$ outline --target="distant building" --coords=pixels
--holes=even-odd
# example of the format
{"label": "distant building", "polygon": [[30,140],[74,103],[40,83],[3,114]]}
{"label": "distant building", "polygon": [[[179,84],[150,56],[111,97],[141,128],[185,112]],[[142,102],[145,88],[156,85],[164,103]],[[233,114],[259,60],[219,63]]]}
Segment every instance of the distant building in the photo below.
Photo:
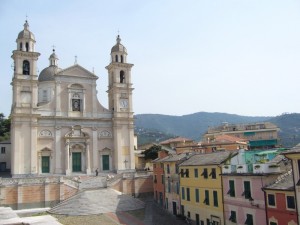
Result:
{"label": "distant building", "polygon": [[214,140],[217,136],[227,134],[225,135],[229,135],[244,139],[249,141],[249,149],[268,149],[277,147],[278,143],[278,134],[279,128],[275,125],[269,122],[260,122],[262,123],[242,124],[231,124],[225,123],[221,126],[209,128],[207,132],[203,136],[204,141]]}
{"label": "distant building", "polygon": [[11,167],[11,143],[8,139],[7,141],[4,141],[0,142],[0,172],[3,172],[10,171]]}
{"label": "distant building", "polygon": [[163,141],[159,143],[161,146],[168,147],[176,151],[176,154],[178,154],[190,152],[197,152],[204,153],[204,152],[197,142],[196,142],[193,140],[187,138],[181,137],[175,137],[177,138],[173,138]]}
{"label": "distant building", "polygon": [[234,136],[223,134],[221,135],[216,136],[212,139],[208,138],[208,140],[206,140],[203,142],[201,142],[201,146],[205,151],[206,153],[218,151],[227,150],[231,151],[234,150],[243,149],[247,149],[248,147],[248,141],[244,139],[239,138]]}

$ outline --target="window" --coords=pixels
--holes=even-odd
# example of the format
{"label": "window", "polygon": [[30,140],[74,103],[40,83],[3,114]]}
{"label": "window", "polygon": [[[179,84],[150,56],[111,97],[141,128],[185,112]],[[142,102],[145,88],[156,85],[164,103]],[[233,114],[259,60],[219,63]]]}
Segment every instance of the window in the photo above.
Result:
{"label": "window", "polygon": [[154,183],[157,183],[157,177],[158,176],[154,175]]}
{"label": "window", "polygon": [[23,62],[23,75],[29,75],[30,73],[30,65],[29,61],[25,60]]}
{"label": "window", "polygon": [[179,194],[179,188],[180,190],[179,183],[179,182],[176,182],[176,194]]}
{"label": "window", "polygon": [[245,196],[245,199],[250,199],[251,197],[251,190],[250,181],[244,181],[244,191],[242,195],[243,196]]}
{"label": "window", "polygon": [[277,225],[277,223],[275,222],[270,222],[269,225]]}
{"label": "window", "polygon": [[208,173],[207,168],[204,168],[204,169],[201,175],[202,176],[206,179],[208,178]]}
{"label": "window", "polygon": [[80,94],[76,93],[74,93],[72,97],[72,111],[81,111],[81,99]]}
{"label": "window", "polygon": [[229,191],[226,193],[228,194],[232,197],[235,197],[235,187],[234,180],[229,180]]}
{"label": "window", "polygon": [[295,201],[294,196],[286,196],[287,204],[287,208],[290,209],[295,209]]}
{"label": "window", "polygon": [[213,178],[211,179],[216,179],[216,169],[214,168],[212,168],[212,170],[210,174],[210,176]]}
{"label": "window", "polygon": [[20,51],[22,51],[23,45],[21,41],[20,46]]}
{"label": "window", "polygon": [[178,165],[175,165],[175,173],[178,174],[179,173],[179,169]]}
{"label": "window", "polygon": [[186,189],[187,193],[187,201],[190,201],[190,188],[188,188]]}
{"label": "window", "polygon": [[171,193],[171,183],[169,179],[168,182],[168,192]]}
{"label": "window", "polygon": [[186,173],[185,171],[186,177],[189,177],[189,169],[186,169]]}
{"label": "window", "polygon": [[189,210],[187,213],[187,217],[190,218],[191,217],[190,212]]}
{"label": "window", "polygon": [[231,211],[230,215],[229,220],[230,221],[234,223],[238,222],[236,220],[236,212],[235,211]]}
{"label": "window", "polygon": [[47,90],[43,90],[42,100],[43,102],[47,102]]}
{"label": "window", "polygon": [[268,205],[271,206],[275,206],[275,195],[273,194],[268,194]]}
{"label": "window", "polygon": [[246,217],[245,225],[253,225],[253,216],[251,214],[247,214]]}
{"label": "window", "polygon": [[194,177],[197,178],[198,178],[198,169],[195,168],[194,171]]}
{"label": "window", "polygon": [[205,198],[203,202],[204,203],[207,205],[209,205],[209,191],[207,190],[205,190]]}
{"label": "window", "polygon": [[182,194],[181,192],[182,196],[182,199],[185,200],[185,191],[183,186],[181,190]]}
{"label": "window", "polygon": [[118,55],[115,56],[115,61],[118,62]]}
{"label": "window", "polygon": [[30,51],[29,50],[29,43],[27,41],[25,46],[26,48],[26,52]]}
{"label": "window", "polygon": [[182,168],[180,173],[181,175],[181,177],[184,177],[184,170]]}
{"label": "window", "polygon": [[213,191],[213,196],[214,206],[217,207],[218,207],[218,195],[217,191]]}
{"label": "window", "polygon": [[211,225],[210,220],[211,219],[206,219],[206,221],[207,225]]}
{"label": "window", "polygon": [[125,83],[125,73],[122,69],[122,71],[120,71],[120,83]]}
{"label": "window", "polygon": [[170,174],[170,166],[171,165],[167,164],[167,174]]}
{"label": "window", "polygon": [[164,175],[161,175],[162,183],[163,185],[164,183]]}
{"label": "window", "polygon": [[200,218],[199,214],[196,214],[196,225],[200,225]]}
{"label": "window", "polygon": [[123,63],[123,55],[121,55],[121,63]]}
{"label": "window", "polygon": [[1,147],[1,154],[5,154],[6,152],[6,147]]}
{"label": "window", "polygon": [[195,189],[195,194],[196,202],[199,203],[200,202],[199,189]]}

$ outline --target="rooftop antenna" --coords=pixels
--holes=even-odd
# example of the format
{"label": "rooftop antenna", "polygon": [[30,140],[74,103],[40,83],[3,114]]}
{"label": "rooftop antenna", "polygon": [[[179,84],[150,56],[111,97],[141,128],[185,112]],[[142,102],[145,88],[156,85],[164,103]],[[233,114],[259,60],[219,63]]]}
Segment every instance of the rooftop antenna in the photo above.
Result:
{"label": "rooftop antenna", "polygon": [[76,66],[77,62],[77,55],[75,55],[75,61],[74,63]]}

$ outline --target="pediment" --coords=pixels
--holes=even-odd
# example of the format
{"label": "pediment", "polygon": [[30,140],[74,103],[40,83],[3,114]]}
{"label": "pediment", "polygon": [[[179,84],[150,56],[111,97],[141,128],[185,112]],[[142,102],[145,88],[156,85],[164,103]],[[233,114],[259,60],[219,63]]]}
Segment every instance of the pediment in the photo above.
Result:
{"label": "pediment", "polygon": [[98,77],[94,74],[81,66],[77,64],[76,64],[72,66],[67,68],[60,71],[56,76],[68,76],[84,78],[93,79],[98,79]]}

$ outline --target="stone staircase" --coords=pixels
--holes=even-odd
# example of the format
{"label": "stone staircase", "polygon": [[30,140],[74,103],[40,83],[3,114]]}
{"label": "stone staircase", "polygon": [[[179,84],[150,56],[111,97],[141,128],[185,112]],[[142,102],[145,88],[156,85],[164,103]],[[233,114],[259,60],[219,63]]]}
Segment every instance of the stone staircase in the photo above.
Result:
{"label": "stone staircase", "polygon": [[79,189],[80,190],[96,189],[101,188],[106,188],[107,186],[107,184],[106,177],[102,176],[98,176],[96,177],[85,177],[85,178],[80,180]]}

